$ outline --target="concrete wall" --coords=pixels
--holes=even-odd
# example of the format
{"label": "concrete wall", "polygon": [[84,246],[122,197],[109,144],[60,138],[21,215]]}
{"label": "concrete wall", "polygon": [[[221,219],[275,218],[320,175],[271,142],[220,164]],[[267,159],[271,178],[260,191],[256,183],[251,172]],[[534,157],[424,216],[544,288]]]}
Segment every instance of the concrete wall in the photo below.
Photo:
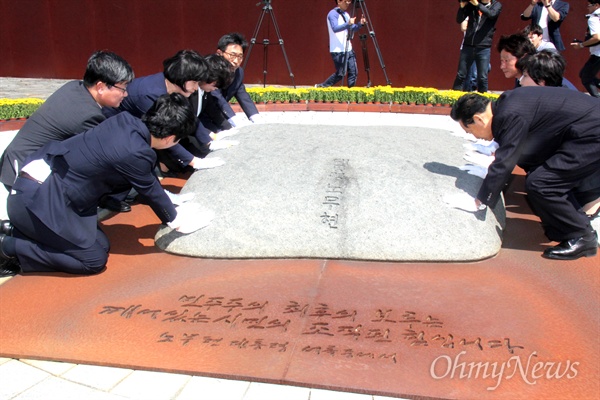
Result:
{"label": "concrete wall", "polygon": [[[219,37],[226,32],[238,30],[250,40],[262,14],[264,3],[254,0],[0,0],[0,76],[63,78],[80,78],[88,56],[96,49],[109,49],[121,55],[131,63],[138,77],[162,70],[162,60],[183,48],[193,48],[204,54],[214,52]],[[445,89],[451,87],[456,71],[462,34],[455,20],[457,6],[456,0],[365,0],[389,79],[394,86],[421,86]],[[332,63],[328,53],[328,40],[325,22],[327,12],[334,6],[334,0],[272,0],[272,14],[266,12],[247,66],[247,83],[290,85],[291,81],[271,17],[275,16],[297,85],[312,85],[325,79],[332,71]],[[512,33],[527,25],[518,17],[530,0],[504,0],[495,41],[502,34]],[[582,38],[587,24],[584,16],[587,0],[571,1],[571,11],[561,30],[567,42],[575,37]],[[568,62],[566,77],[583,89],[579,83],[578,72],[590,53],[568,49],[563,53]],[[493,51],[490,90],[508,90],[514,84],[503,77],[499,69],[499,54]],[[373,85],[386,84],[372,40],[367,40]],[[366,85],[367,81],[363,65],[360,41],[356,38],[354,43],[359,63],[359,85]],[[263,38],[270,38],[266,53]],[[263,74],[265,61],[268,73],[265,80]]]}

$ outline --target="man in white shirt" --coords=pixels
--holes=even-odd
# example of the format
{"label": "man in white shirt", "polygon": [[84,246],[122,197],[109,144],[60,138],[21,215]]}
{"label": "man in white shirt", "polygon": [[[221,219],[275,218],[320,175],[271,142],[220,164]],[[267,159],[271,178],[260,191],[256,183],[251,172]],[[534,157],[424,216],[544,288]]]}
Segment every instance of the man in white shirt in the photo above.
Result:
{"label": "man in white shirt", "polygon": [[569,3],[559,0],[530,0],[528,5],[521,15],[521,20],[531,20],[532,25],[535,24],[539,25],[543,31],[543,40],[553,43],[558,51],[564,51],[565,47],[562,40],[560,32],[560,26],[566,17],[569,11]]}
{"label": "man in white shirt", "polygon": [[329,43],[330,53],[333,60],[336,71],[323,83],[315,85],[317,87],[329,87],[334,85],[344,78],[348,71],[348,79],[347,84],[349,88],[355,85],[357,77],[357,67],[355,54],[352,48],[352,43],[348,39],[348,35],[352,32],[358,31],[366,22],[364,15],[358,24],[355,23],[356,17],[351,17],[347,11],[353,0],[335,0],[337,6],[328,13],[327,18],[327,23],[329,35]]}
{"label": "man in white shirt", "polygon": [[590,57],[580,72],[580,76],[582,83],[591,96],[600,97],[598,89],[600,82],[597,76],[600,71],[600,0],[589,0],[587,5],[589,14],[587,14],[588,22],[588,33],[585,41],[571,43],[572,48],[579,50],[588,47],[591,53]]}

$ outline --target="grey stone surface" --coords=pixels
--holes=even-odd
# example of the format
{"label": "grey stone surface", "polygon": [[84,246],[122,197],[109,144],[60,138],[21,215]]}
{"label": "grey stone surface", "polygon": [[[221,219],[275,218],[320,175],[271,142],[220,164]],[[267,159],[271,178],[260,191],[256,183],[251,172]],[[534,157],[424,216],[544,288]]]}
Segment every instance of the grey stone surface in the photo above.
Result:
{"label": "grey stone surface", "polygon": [[449,208],[442,202],[442,195],[465,191],[475,196],[482,180],[457,169],[463,163],[463,140],[442,129],[381,126],[333,126],[266,124],[244,128],[236,138],[241,145],[209,155],[223,158],[227,163],[220,168],[193,173],[181,192],[196,192],[194,201],[216,213],[216,217],[209,226],[189,235],[183,235],[164,227],[156,235],[156,245],[170,253],[212,258],[319,258],[403,261],[455,261],[478,260],[495,255],[500,249],[505,216],[503,203],[499,202],[495,210],[482,211],[475,214]]}

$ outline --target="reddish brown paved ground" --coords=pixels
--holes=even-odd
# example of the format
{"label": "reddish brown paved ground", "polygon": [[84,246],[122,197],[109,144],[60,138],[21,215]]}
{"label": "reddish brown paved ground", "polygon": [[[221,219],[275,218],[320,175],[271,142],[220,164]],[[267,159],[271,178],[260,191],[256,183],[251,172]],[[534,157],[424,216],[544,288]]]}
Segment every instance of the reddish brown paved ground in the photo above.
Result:
{"label": "reddish brown paved ground", "polygon": [[[0,287],[0,353],[6,357],[46,359],[181,372],[391,395],[478,399],[567,399],[598,398],[600,366],[599,257],[569,262],[548,261],[539,256],[547,243],[522,194],[523,176],[516,176],[507,193],[508,217],[504,245],[498,257],[475,263],[393,263],[320,260],[208,260],[174,256],[159,251],[152,243],[158,221],[147,206],[137,205],[131,213],[116,216],[102,223],[113,245],[107,271],[94,277],[50,276],[17,276]],[[167,188],[177,191],[183,180],[165,180]],[[493,366],[504,367],[500,378],[491,376]],[[470,362],[481,362],[481,370],[469,369]]]}

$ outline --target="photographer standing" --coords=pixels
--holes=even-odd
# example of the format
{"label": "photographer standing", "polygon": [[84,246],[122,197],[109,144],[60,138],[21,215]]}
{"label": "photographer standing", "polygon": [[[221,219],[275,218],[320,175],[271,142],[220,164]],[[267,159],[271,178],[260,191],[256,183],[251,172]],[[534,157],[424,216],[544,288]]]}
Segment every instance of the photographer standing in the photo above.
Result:
{"label": "photographer standing", "polygon": [[352,48],[352,44],[348,37],[351,32],[358,31],[366,22],[365,16],[362,17],[359,24],[355,23],[356,17],[351,18],[347,10],[352,2],[352,0],[334,0],[338,5],[327,14],[327,23],[329,35],[329,43],[330,53],[333,60],[336,71],[323,83],[315,85],[315,87],[329,87],[335,84],[344,78],[347,69],[348,75],[348,87],[354,87],[357,77],[357,67],[355,54]]}
{"label": "photographer standing", "polygon": [[459,0],[459,8],[457,14],[456,21],[460,24],[468,18],[468,23],[460,56],[458,71],[453,86],[453,90],[462,90],[464,82],[467,76],[470,67],[475,61],[477,69],[477,90],[482,93],[488,91],[488,67],[490,60],[492,41],[495,30],[495,25],[502,9],[501,3],[494,0],[473,0],[465,1]]}
{"label": "photographer standing", "polygon": [[521,15],[521,20],[531,20],[532,25],[539,25],[542,29],[544,41],[553,43],[558,51],[564,51],[565,49],[561,36],[559,28],[569,12],[569,3],[559,0],[531,0],[530,3]]}
{"label": "photographer standing", "polygon": [[582,83],[591,96],[596,97],[600,97],[598,89],[600,82],[597,76],[600,71],[600,0],[588,0],[588,13],[586,16],[588,19],[588,31],[584,41],[574,41],[571,45],[572,49],[579,50],[588,47],[591,53],[590,57],[580,72],[580,76]]}

